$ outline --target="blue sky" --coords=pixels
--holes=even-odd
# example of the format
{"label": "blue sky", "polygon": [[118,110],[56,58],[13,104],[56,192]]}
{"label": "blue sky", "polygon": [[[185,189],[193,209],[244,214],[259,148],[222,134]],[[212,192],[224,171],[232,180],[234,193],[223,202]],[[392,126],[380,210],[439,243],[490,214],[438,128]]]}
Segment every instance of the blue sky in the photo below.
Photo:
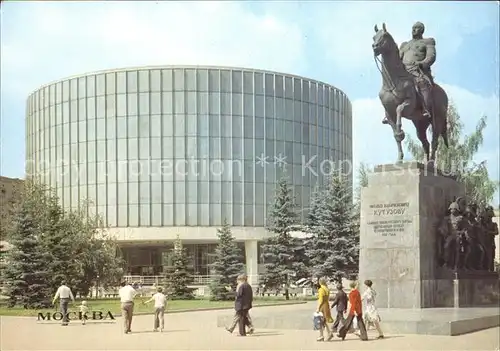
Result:
{"label": "blue sky", "polygon": [[[382,80],[374,64],[371,49],[373,26],[384,22],[398,43],[410,38],[412,24],[418,20],[426,25],[426,36],[433,36],[437,42],[437,61],[433,68],[434,75],[456,104],[468,131],[473,129],[478,118],[485,113],[488,117],[488,129],[478,159],[487,159],[492,177],[499,180],[499,15],[497,2],[308,2],[223,2],[219,3],[173,2],[91,2],[85,3],[9,2],[2,5],[1,38],[1,150],[0,175],[22,178],[24,171],[24,122],[25,102],[29,93],[41,85],[66,76],[102,69],[143,65],[172,64],[205,64],[239,66],[273,70],[302,75],[330,83],[345,91],[353,103],[355,163],[362,161],[373,165],[394,162],[396,151],[390,128],[380,123],[383,111],[377,96]],[[380,135],[377,143],[371,145],[366,142],[375,135]],[[413,134],[412,124],[405,120],[406,131]],[[500,202],[497,193],[495,203]]]}

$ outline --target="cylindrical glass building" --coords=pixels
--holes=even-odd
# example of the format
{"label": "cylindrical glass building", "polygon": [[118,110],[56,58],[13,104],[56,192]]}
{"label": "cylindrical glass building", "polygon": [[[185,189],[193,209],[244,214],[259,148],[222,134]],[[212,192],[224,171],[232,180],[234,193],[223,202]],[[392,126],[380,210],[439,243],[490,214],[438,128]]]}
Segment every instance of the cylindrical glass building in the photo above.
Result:
{"label": "cylindrical glass building", "polygon": [[[76,208],[81,200],[88,199],[117,237],[132,250],[143,248],[140,259],[130,267],[153,267],[147,270],[155,274],[165,265],[161,249],[178,235],[188,243],[207,245],[216,238],[216,229],[227,219],[237,240],[254,243],[245,245],[248,259],[249,251],[258,251],[256,242],[267,236],[264,228],[268,207],[273,197],[276,184],[285,169],[302,216],[306,213],[314,186],[329,170],[332,162],[352,162],[352,122],[351,103],[343,92],[330,85],[301,77],[273,72],[239,68],[192,66],[163,66],[112,70],[90,73],[61,80],[42,87],[29,96],[27,105],[26,138],[27,176],[33,175],[55,188],[64,207]],[[200,268],[207,265],[207,248],[204,254],[192,253],[198,258]],[[153,245],[161,247],[157,254],[151,254]]]}

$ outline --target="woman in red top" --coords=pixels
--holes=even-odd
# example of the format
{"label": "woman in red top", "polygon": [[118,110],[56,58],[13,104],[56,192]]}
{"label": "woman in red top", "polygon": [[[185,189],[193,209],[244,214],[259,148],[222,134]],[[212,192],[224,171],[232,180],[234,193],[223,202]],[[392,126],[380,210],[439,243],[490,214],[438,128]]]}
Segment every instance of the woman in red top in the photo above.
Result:
{"label": "woman in red top", "polygon": [[356,317],[358,326],[360,332],[360,336],[361,340],[367,340],[367,334],[365,326],[363,321],[362,314],[362,308],[361,295],[357,287],[357,282],[353,281],[350,285],[351,290],[348,297],[350,306],[348,312],[348,316],[344,324],[339,330],[337,336],[343,340],[344,340],[348,331],[351,327],[354,318]]}

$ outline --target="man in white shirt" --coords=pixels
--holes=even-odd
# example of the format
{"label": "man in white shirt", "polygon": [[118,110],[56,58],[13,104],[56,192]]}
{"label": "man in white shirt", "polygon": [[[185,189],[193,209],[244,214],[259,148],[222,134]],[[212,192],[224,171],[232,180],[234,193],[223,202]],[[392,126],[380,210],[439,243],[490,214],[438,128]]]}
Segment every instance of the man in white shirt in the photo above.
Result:
{"label": "man in white shirt", "polygon": [[68,313],[68,306],[70,298],[74,303],[75,300],[71,290],[67,285],[66,287],[66,282],[63,281],[57,291],[53,299],[52,304],[54,305],[57,299],[59,298],[60,302],[60,308],[62,315],[62,324],[63,326],[67,326],[69,322]]}
{"label": "man in white shirt", "polygon": [[119,293],[121,304],[122,315],[124,322],[124,333],[131,333],[131,324],[133,315],[134,305],[134,299],[138,292],[128,283],[122,281],[121,286]]}
{"label": "man in white shirt", "polygon": [[152,297],[152,298],[144,302],[145,304],[154,301],[155,312],[154,315],[154,331],[157,332],[159,327],[161,333],[164,328],[164,315],[166,304],[166,296],[162,293],[163,289],[158,286],[157,291]]}

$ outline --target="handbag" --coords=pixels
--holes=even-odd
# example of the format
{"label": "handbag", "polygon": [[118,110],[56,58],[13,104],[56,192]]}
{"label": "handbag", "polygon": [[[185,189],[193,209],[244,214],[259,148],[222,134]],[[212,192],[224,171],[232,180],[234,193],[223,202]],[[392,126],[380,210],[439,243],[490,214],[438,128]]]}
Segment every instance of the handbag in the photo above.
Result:
{"label": "handbag", "polygon": [[324,318],[322,313],[320,312],[318,313],[314,313],[313,316],[313,330],[320,330],[323,324]]}

